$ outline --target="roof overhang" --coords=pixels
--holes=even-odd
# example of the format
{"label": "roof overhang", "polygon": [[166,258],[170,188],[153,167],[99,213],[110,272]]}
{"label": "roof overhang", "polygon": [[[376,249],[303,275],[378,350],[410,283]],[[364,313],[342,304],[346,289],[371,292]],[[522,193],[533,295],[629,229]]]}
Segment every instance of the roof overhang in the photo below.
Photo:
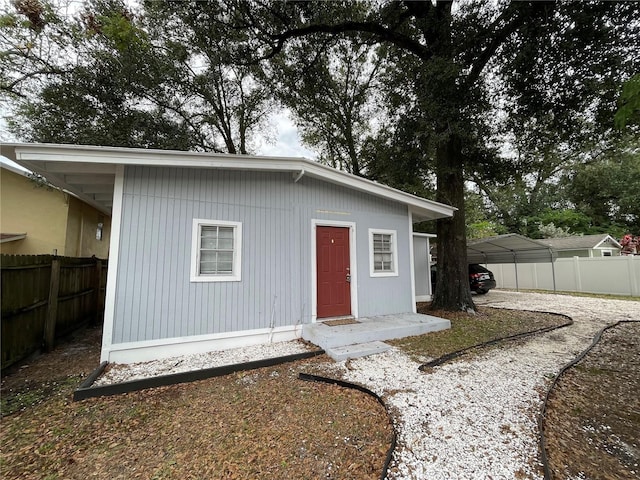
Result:
{"label": "roof overhang", "polygon": [[273,157],[129,148],[74,145],[42,144],[23,144],[15,143],[0,145],[0,154],[10,159],[33,172],[43,175],[50,183],[70,191],[86,202],[104,213],[111,214],[116,171],[118,165],[127,165],[238,170],[291,172],[295,181],[301,180],[302,175],[320,179],[407,205],[415,222],[453,216],[456,208],[407,193],[318,163],[305,158]]}

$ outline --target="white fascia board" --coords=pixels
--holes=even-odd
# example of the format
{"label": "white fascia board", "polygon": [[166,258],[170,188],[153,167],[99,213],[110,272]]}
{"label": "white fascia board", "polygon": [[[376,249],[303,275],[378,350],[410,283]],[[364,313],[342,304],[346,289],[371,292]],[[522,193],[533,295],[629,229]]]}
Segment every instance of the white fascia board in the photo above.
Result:
{"label": "white fascia board", "polygon": [[46,162],[95,163],[128,165],[232,169],[249,170],[284,170],[299,171],[302,158],[270,157],[243,155],[220,154],[214,153],[115,147],[74,145],[39,144],[14,144],[16,163],[31,162]]}
{"label": "white fascia board", "polygon": [[[593,247],[594,249],[601,248],[603,243],[610,241],[614,244],[614,246],[621,249],[622,247],[619,242],[610,235],[607,234],[604,238]],[[609,246],[605,247],[603,248],[609,248],[607,247]]]}
{"label": "white fascia board", "polygon": [[413,215],[421,219],[433,219],[451,217],[457,209],[453,207],[403,192],[382,184],[335,169],[304,158],[271,157],[244,155],[216,154],[205,152],[194,152],[74,145],[36,144],[10,144],[3,147],[3,155],[5,148],[13,149],[9,157],[28,168],[32,163],[45,162],[72,162],[175,167],[204,168],[215,168],[239,170],[305,172],[306,175],[382,197],[408,205],[412,210]]}

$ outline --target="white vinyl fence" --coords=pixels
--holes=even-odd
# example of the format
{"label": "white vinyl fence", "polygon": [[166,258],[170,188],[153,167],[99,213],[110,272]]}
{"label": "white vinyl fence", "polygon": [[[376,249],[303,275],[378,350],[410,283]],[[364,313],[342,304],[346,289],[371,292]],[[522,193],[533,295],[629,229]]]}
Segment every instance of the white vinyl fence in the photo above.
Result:
{"label": "white vinyl fence", "polygon": [[596,258],[577,257],[561,259],[546,263],[494,264],[489,263],[487,267],[494,273],[498,288],[553,290],[575,292],[596,293],[633,296],[640,296],[640,256],[620,256]]}

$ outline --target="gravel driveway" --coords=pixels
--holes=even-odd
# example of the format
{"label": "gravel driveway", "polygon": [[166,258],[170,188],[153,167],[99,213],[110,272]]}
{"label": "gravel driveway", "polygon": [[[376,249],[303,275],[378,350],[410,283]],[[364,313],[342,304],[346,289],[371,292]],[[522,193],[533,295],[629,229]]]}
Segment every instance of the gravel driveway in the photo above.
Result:
{"label": "gravel driveway", "polygon": [[537,430],[537,415],[541,407],[542,397],[555,374],[588,346],[599,329],[618,320],[640,320],[640,302],[586,298],[544,294],[491,291],[487,296],[475,297],[476,304],[502,308],[543,311],[569,315],[574,321],[574,325],[521,342],[508,344],[435,368],[431,373],[419,373],[418,365],[395,348],[383,354],[334,365],[347,380],[362,384],[381,395],[392,411],[399,434],[398,446],[389,471],[389,479],[495,479],[542,478],[538,457]]}

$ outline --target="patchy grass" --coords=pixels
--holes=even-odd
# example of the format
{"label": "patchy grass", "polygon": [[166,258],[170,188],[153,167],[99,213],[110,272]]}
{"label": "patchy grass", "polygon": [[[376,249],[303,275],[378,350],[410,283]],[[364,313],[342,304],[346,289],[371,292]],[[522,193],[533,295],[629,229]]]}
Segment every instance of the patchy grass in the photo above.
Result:
{"label": "patchy grass", "polygon": [[384,408],[373,398],[360,392],[335,386],[298,380],[297,373],[330,359],[322,357],[190,383],[77,402],[70,401],[73,390],[88,373],[82,366],[90,359],[94,367],[98,365],[99,347],[97,342],[93,348],[78,348],[78,344],[64,346],[25,365],[3,379],[2,398],[5,412],[0,433],[0,479],[83,479],[87,478],[216,479],[295,478],[370,479],[379,478],[393,432]]}
{"label": "patchy grass", "polygon": [[550,395],[544,426],[549,462],[554,479],[590,478],[621,479],[640,478],[640,396],[640,345],[637,340],[640,335],[640,323],[622,324],[607,331],[597,345],[575,366],[562,375]]}
{"label": "patchy grass", "polygon": [[[12,372],[2,382],[2,408],[6,413],[0,431],[0,479],[83,479],[87,478],[208,479],[296,478],[367,479],[379,478],[392,433],[385,411],[374,399],[361,393],[329,385],[298,381],[297,372],[322,369],[323,357],[196,382],[73,403],[71,399],[72,390],[98,364],[100,335],[97,329]],[[561,380],[548,411],[546,426],[550,458],[554,463],[555,478],[633,478],[638,475],[638,444],[636,432],[640,430],[639,377],[638,325],[615,329],[615,336],[604,338],[605,350],[596,350]],[[419,305],[422,312],[449,318],[453,329],[392,342],[419,359],[435,357],[498,338],[565,323],[566,317],[482,307],[477,315],[429,311],[426,304]],[[506,424],[499,428],[508,431],[511,427]],[[584,471],[588,477],[574,476]]]}
{"label": "patchy grass", "polygon": [[81,383],[82,377],[73,375],[49,381],[41,382],[28,380],[16,391],[4,392],[0,400],[0,412],[2,417],[26,410],[56,395],[65,395],[69,390],[73,390]]}
{"label": "patchy grass", "polygon": [[546,313],[507,310],[484,307],[479,307],[476,314],[470,314],[463,312],[455,312],[430,310],[430,304],[421,302],[418,306],[418,312],[451,320],[451,329],[419,336],[409,337],[388,342],[402,349],[419,362],[434,358],[493,340],[552,326],[558,326],[568,321],[567,317]]}
{"label": "patchy grass", "polygon": [[304,361],[191,383],[72,403],[67,396],[57,397],[3,421],[2,444],[11,446],[2,453],[1,478],[85,478],[95,476],[102,478],[194,478],[239,479],[272,478],[316,479],[321,478],[379,478],[392,432],[385,410],[376,400],[359,392],[334,386],[300,381],[297,374]]}

